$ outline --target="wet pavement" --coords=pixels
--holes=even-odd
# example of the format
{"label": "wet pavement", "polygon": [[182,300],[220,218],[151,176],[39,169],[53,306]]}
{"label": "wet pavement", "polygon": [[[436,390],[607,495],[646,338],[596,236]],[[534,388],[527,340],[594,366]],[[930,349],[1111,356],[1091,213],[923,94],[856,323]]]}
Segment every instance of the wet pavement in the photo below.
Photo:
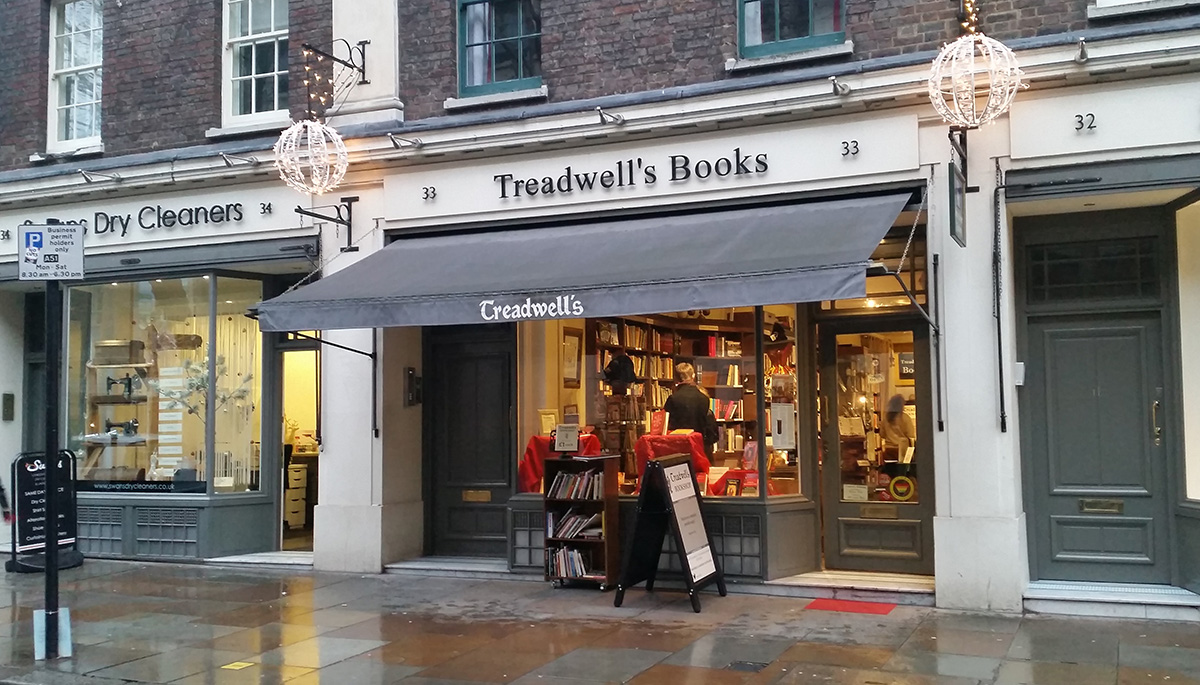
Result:
{"label": "wet pavement", "polygon": [[[703,595],[703,612],[695,615],[682,591],[630,589],[621,608],[613,608],[613,594],[585,588],[554,588],[543,582],[404,576],[364,576],[288,571],[91,561],[62,574],[62,604],[72,609],[75,657],[51,662],[33,662],[31,610],[42,606],[42,576],[5,574],[0,587],[0,683],[62,684],[175,683],[186,685],[238,685],[288,682],[295,685],[500,683],[562,685],[630,682],[636,685],[727,684],[966,685],[976,683],[1093,685],[1200,684],[1200,623],[969,614],[900,605],[881,615],[818,609],[809,600],[745,594]],[[887,610],[850,604],[843,608]]]}

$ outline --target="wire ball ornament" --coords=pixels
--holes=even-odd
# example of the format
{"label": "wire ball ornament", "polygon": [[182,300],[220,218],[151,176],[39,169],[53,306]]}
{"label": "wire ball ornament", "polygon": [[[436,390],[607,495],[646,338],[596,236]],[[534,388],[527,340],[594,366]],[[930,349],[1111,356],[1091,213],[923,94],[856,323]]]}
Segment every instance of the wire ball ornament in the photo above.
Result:
{"label": "wire ball ornament", "polygon": [[1022,81],[1023,72],[1019,68],[1015,54],[1001,42],[979,33],[968,33],[952,43],[945,45],[933,63],[928,83],[928,94],[935,109],[945,121],[955,127],[975,128],[996,119],[1008,111],[1018,90],[1027,86]]}
{"label": "wire ball ornament", "polygon": [[296,122],[281,134],[274,147],[275,166],[284,182],[293,189],[312,195],[320,195],[338,188],[346,173],[349,163],[347,148],[337,130],[323,122],[311,120],[302,120]]}

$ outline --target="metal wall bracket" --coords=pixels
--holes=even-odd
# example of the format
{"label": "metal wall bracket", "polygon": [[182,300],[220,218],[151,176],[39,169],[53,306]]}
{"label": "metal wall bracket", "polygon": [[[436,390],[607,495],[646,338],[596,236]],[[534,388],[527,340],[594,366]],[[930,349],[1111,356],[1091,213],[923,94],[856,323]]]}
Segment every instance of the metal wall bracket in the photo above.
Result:
{"label": "metal wall bracket", "polygon": [[346,244],[339,251],[344,252],[356,252],[359,248],[352,244],[352,234],[353,204],[360,200],[357,195],[340,198],[339,204],[328,206],[334,208],[336,213],[332,215],[321,214],[304,208],[298,205],[294,211],[298,214],[319,220],[333,223],[346,228]]}
{"label": "metal wall bracket", "polygon": [[[344,39],[335,39],[329,51],[322,50],[309,43],[302,43],[302,49],[350,69],[358,74],[358,85],[365,85],[371,83],[366,74],[367,63],[366,52],[366,46],[370,44],[370,40],[362,40],[353,45]],[[345,45],[347,57],[343,59],[333,54],[338,44]]]}
{"label": "metal wall bracket", "polygon": [[964,184],[966,192],[977,192],[980,190],[979,186],[973,186],[969,185],[967,132],[972,129],[964,127],[950,127],[948,136],[952,151],[957,157],[958,163],[963,175]]}

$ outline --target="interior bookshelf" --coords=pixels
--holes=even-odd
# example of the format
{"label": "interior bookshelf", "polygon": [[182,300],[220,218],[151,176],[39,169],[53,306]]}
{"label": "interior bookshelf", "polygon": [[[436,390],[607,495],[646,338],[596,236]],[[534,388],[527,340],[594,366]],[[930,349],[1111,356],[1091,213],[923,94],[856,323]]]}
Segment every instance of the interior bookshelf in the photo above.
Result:
{"label": "interior bookshelf", "polygon": [[545,529],[545,579],[558,585],[579,581],[597,583],[603,591],[616,584],[620,569],[620,553],[618,515],[618,455],[606,455],[597,457],[546,459],[544,465],[546,487],[544,497]]}
{"label": "interior bookshelf", "polygon": [[[682,315],[664,314],[588,319],[584,343],[592,364],[585,376],[591,398],[589,422],[595,425],[605,450],[623,454],[625,472],[635,471],[633,447],[639,437],[648,430],[646,416],[663,409],[677,382],[675,367],[680,362],[690,362],[696,369],[697,383],[711,399],[711,408],[721,430],[716,450],[732,455],[739,452],[745,440],[745,424],[755,419],[755,347],[753,314],[748,312],[729,319],[688,318]],[[619,355],[629,356],[636,380],[623,389],[615,388],[605,380],[604,369]]]}

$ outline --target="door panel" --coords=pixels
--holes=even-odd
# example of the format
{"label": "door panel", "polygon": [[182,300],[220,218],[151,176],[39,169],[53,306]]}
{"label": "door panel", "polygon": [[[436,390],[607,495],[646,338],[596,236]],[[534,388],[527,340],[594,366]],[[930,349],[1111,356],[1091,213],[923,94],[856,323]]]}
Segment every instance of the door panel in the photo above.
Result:
{"label": "door panel", "polygon": [[929,417],[928,336],[922,326],[891,329],[865,328],[860,324],[824,324],[820,333],[823,458],[821,468],[821,495],[826,569],[930,574],[934,571],[932,526],[934,497],[931,422]]}
{"label": "door panel", "polygon": [[511,420],[515,399],[515,330],[509,326],[444,327],[428,333],[429,361],[425,375],[431,469],[432,533],[431,553],[438,555],[506,557],[506,504],[513,491],[512,481],[514,444]]}
{"label": "door panel", "polygon": [[1037,576],[1042,579],[1156,583],[1170,582],[1165,448],[1160,434],[1164,382],[1160,314],[1154,313],[1065,315],[1031,318],[1028,327],[1030,357],[1027,363],[1029,457],[1031,462],[1034,526],[1037,548]]}

